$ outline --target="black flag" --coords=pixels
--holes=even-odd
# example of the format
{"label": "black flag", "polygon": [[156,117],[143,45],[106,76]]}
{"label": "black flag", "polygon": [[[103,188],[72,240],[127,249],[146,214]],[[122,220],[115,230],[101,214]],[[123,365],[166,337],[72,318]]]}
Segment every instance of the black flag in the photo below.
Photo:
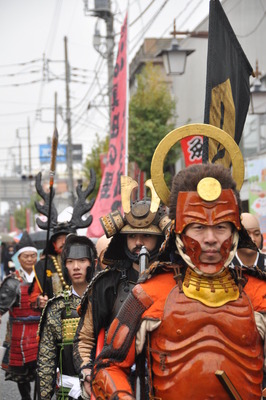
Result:
{"label": "black flag", "polygon": [[[210,0],[209,27],[206,92],[204,122],[222,129],[232,136],[238,145],[241,138],[250,100],[250,94],[249,77],[252,73],[252,68],[236,37],[219,0]],[[218,142],[204,137],[203,152],[203,162],[220,163],[229,168],[231,162],[230,157],[223,147]]]}

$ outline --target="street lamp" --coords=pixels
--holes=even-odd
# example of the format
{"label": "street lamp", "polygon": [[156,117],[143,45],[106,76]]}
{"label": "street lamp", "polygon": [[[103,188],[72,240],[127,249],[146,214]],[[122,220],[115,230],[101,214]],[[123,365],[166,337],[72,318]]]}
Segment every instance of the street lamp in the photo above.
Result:
{"label": "street lamp", "polygon": [[265,153],[266,149],[266,85],[265,76],[263,77],[259,71],[258,62],[256,60],[256,66],[254,79],[251,86],[250,91],[250,103],[249,112],[247,116],[245,125],[242,137],[243,137],[242,144],[243,148],[242,150],[245,158],[252,157],[259,154]]}
{"label": "street lamp", "polygon": [[252,86],[250,90],[250,110],[251,114],[265,114],[266,112],[266,87],[264,82],[263,84],[260,78],[260,74],[258,64],[258,59],[256,62],[255,78]]}
{"label": "street lamp", "polygon": [[178,41],[176,37],[177,32],[175,22],[174,20],[174,29],[172,33],[173,37],[170,48],[161,50],[156,56],[162,56],[165,70],[167,75],[181,75],[185,72],[186,60],[187,56],[194,52],[194,50],[185,49],[181,49],[179,45]]}

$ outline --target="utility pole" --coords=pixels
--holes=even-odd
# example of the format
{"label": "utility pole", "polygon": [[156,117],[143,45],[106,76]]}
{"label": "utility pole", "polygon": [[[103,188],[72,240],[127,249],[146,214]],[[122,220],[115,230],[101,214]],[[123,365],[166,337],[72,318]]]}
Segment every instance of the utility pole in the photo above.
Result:
{"label": "utility pole", "polygon": [[22,174],[22,160],[21,145],[21,139],[19,135],[19,131],[20,130],[16,129],[16,137],[19,141],[19,174]]}
{"label": "utility pole", "polygon": [[88,1],[84,0],[85,8],[85,12],[89,12],[93,15],[104,20],[106,24],[106,34],[105,41],[104,45],[105,51],[103,51],[102,47],[102,37],[97,27],[97,23],[96,23],[94,36],[93,43],[95,49],[103,58],[107,59],[108,73],[108,89],[109,111],[109,124],[111,128],[111,117],[112,95],[113,67],[114,51],[114,43],[113,20],[113,14],[111,11],[111,0],[94,0],[94,9],[88,9]]}
{"label": "utility pole", "polygon": [[65,53],[65,71],[66,93],[66,111],[67,133],[68,140],[67,149],[67,159],[68,181],[68,187],[70,194],[70,205],[74,207],[74,192],[73,175],[72,152],[72,148],[71,127],[71,123],[70,100],[69,87],[70,73],[68,59],[67,41],[67,37],[64,37]]}
{"label": "utility pole", "polygon": [[29,164],[29,176],[31,176],[32,172],[31,155],[31,139],[30,128],[29,117],[27,120],[28,139],[28,148]]}
{"label": "utility pole", "polygon": [[109,11],[104,18],[105,22],[106,22],[107,32],[107,52],[108,74],[108,82],[109,104],[109,110],[110,128],[111,126],[111,116],[112,96],[112,92],[113,70],[113,59],[114,55],[113,51],[114,45],[113,21],[113,15],[111,11],[111,1],[109,0]]}
{"label": "utility pole", "polygon": [[57,128],[57,92],[55,92],[54,105],[54,132]]}

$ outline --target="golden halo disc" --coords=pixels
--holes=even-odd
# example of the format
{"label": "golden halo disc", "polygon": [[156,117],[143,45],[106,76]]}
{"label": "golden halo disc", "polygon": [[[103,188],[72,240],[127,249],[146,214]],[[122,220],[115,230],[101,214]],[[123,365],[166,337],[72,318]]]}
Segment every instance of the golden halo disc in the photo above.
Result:
{"label": "golden halo disc", "polygon": [[170,191],[165,183],[163,168],[165,159],[170,149],[182,139],[191,136],[204,136],[213,139],[222,144],[229,154],[232,162],[232,175],[237,185],[237,190],[240,190],[244,180],[244,161],[240,150],[237,144],[231,136],[219,128],[208,124],[189,124],[176,129],[168,133],[161,141],[156,148],[152,159],[151,168],[151,177],[155,190],[162,201],[165,205],[169,205],[170,195]]}

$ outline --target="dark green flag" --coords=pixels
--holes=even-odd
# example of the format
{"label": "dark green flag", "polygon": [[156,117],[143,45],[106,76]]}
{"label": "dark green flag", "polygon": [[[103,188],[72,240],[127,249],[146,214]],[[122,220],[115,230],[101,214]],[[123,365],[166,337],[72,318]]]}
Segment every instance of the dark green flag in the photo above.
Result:
{"label": "dark green flag", "polygon": [[[248,110],[250,99],[250,92],[249,77],[252,73],[252,68],[238,41],[219,0],[210,0],[209,27],[206,93],[204,123],[216,126],[222,129],[232,136],[237,144],[239,144]],[[203,162],[220,163],[229,168],[231,162],[230,157],[223,147],[218,142],[204,137],[203,150]]]}

